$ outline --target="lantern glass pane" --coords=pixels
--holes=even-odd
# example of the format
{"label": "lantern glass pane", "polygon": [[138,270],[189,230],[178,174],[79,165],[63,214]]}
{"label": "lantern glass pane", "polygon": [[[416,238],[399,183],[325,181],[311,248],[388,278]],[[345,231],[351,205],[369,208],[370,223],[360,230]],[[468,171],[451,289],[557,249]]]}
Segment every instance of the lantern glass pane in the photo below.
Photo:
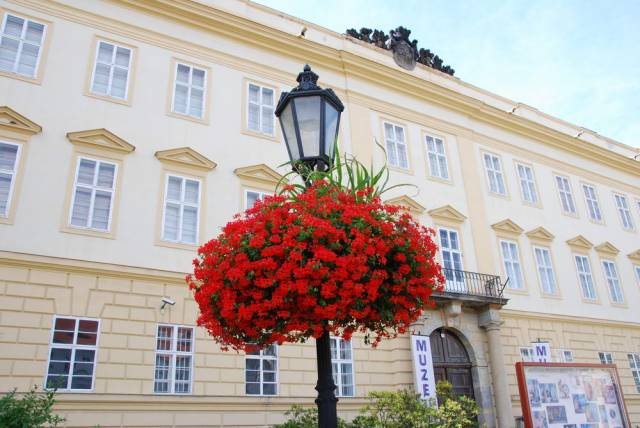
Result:
{"label": "lantern glass pane", "polygon": [[321,105],[321,96],[307,96],[294,99],[297,119],[302,146],[302,154],[303,158],[316,157],[320,156],[320,147],[321,113],[320,109]]}
{"label": "lantern glass pane", "polygon": [[295,130],[295,126],[292,111],[292,102],[290,102],[284,109],[280,117],[281,125],[287,146],[288,146],[292,162],[293,161],[298,160],[300,156]]}
{"label": "lantern glass pane", "polygon": [[340,113],[338,111],[333,105],[328,102],[325,102],[325,154],[331,159],[333,158],[333,154],[335,143],[337,139],[337,130],[338,121]]}

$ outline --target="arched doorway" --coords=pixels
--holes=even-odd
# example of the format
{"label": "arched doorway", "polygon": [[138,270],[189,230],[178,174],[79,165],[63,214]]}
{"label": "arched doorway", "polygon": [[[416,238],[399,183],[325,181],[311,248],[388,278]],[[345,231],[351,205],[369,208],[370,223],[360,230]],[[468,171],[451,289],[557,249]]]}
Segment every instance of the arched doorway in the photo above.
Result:
{"label": "arched doorway", "polygon": [[430,339],[434,370],[436,381],[445,380],[452,384],[454,392],[458,395],[464,395],[473,399],[474,395],[472,375],[472,365],[468,354],[462,342],[452,333],[443,328],[439,328],[431,333]]}

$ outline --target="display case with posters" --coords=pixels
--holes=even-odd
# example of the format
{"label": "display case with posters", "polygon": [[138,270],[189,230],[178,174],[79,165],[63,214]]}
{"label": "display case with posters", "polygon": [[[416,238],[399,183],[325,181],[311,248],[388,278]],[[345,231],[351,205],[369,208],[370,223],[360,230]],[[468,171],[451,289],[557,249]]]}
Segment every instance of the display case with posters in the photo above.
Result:
{"label": "display case with posters", "polygon": [[615,365],[566,363],[539,363],[517,362],[516,371],[524,420],[526,428],[630,428],[630,425]]}

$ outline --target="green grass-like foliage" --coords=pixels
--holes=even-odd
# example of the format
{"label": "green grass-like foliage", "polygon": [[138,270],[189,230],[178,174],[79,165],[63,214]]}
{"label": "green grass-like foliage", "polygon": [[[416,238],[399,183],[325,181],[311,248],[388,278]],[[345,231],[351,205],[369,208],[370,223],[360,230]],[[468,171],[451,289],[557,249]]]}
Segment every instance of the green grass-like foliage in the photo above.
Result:
{"label": "green grass-like foliage", "polygon": [[24,394],[21,398],[17,396],[15,389],[4,395],[0,400],[0,427],[5,428],[29,428],[56,427],[65,420],[52,412],[55,401],[55,391],[50,391],[38,392],[35,385],[31,390]]}

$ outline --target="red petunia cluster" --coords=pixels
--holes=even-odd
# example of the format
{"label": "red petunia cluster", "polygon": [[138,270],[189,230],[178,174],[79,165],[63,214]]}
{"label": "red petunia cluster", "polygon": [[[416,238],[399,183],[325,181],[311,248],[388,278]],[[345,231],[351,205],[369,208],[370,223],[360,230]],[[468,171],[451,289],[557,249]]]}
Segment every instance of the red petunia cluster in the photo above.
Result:
{"label": "red petunia cluster", "polygon": [[384,337],[394,337],[404,332],[419,316],[425,305],[432,304],[431,293],[445,282],[435,258],[437,248],[433,238],[434,231],[420,225],[397,206],[386,205],[369,190],[351,192],[319,180],[304,192],[287,196],[272,196],[264,199],[226,225],[220,235],[199,248],[199,256],[194,262],[194,273],[186,277],[201,311],[197,324],[203,326],[223,348],[243,349],[277,343],[303,341],[310,337],[320,338],[325,329],[348,340],[356,330],[375,336],[372,341],[374,347]]}

